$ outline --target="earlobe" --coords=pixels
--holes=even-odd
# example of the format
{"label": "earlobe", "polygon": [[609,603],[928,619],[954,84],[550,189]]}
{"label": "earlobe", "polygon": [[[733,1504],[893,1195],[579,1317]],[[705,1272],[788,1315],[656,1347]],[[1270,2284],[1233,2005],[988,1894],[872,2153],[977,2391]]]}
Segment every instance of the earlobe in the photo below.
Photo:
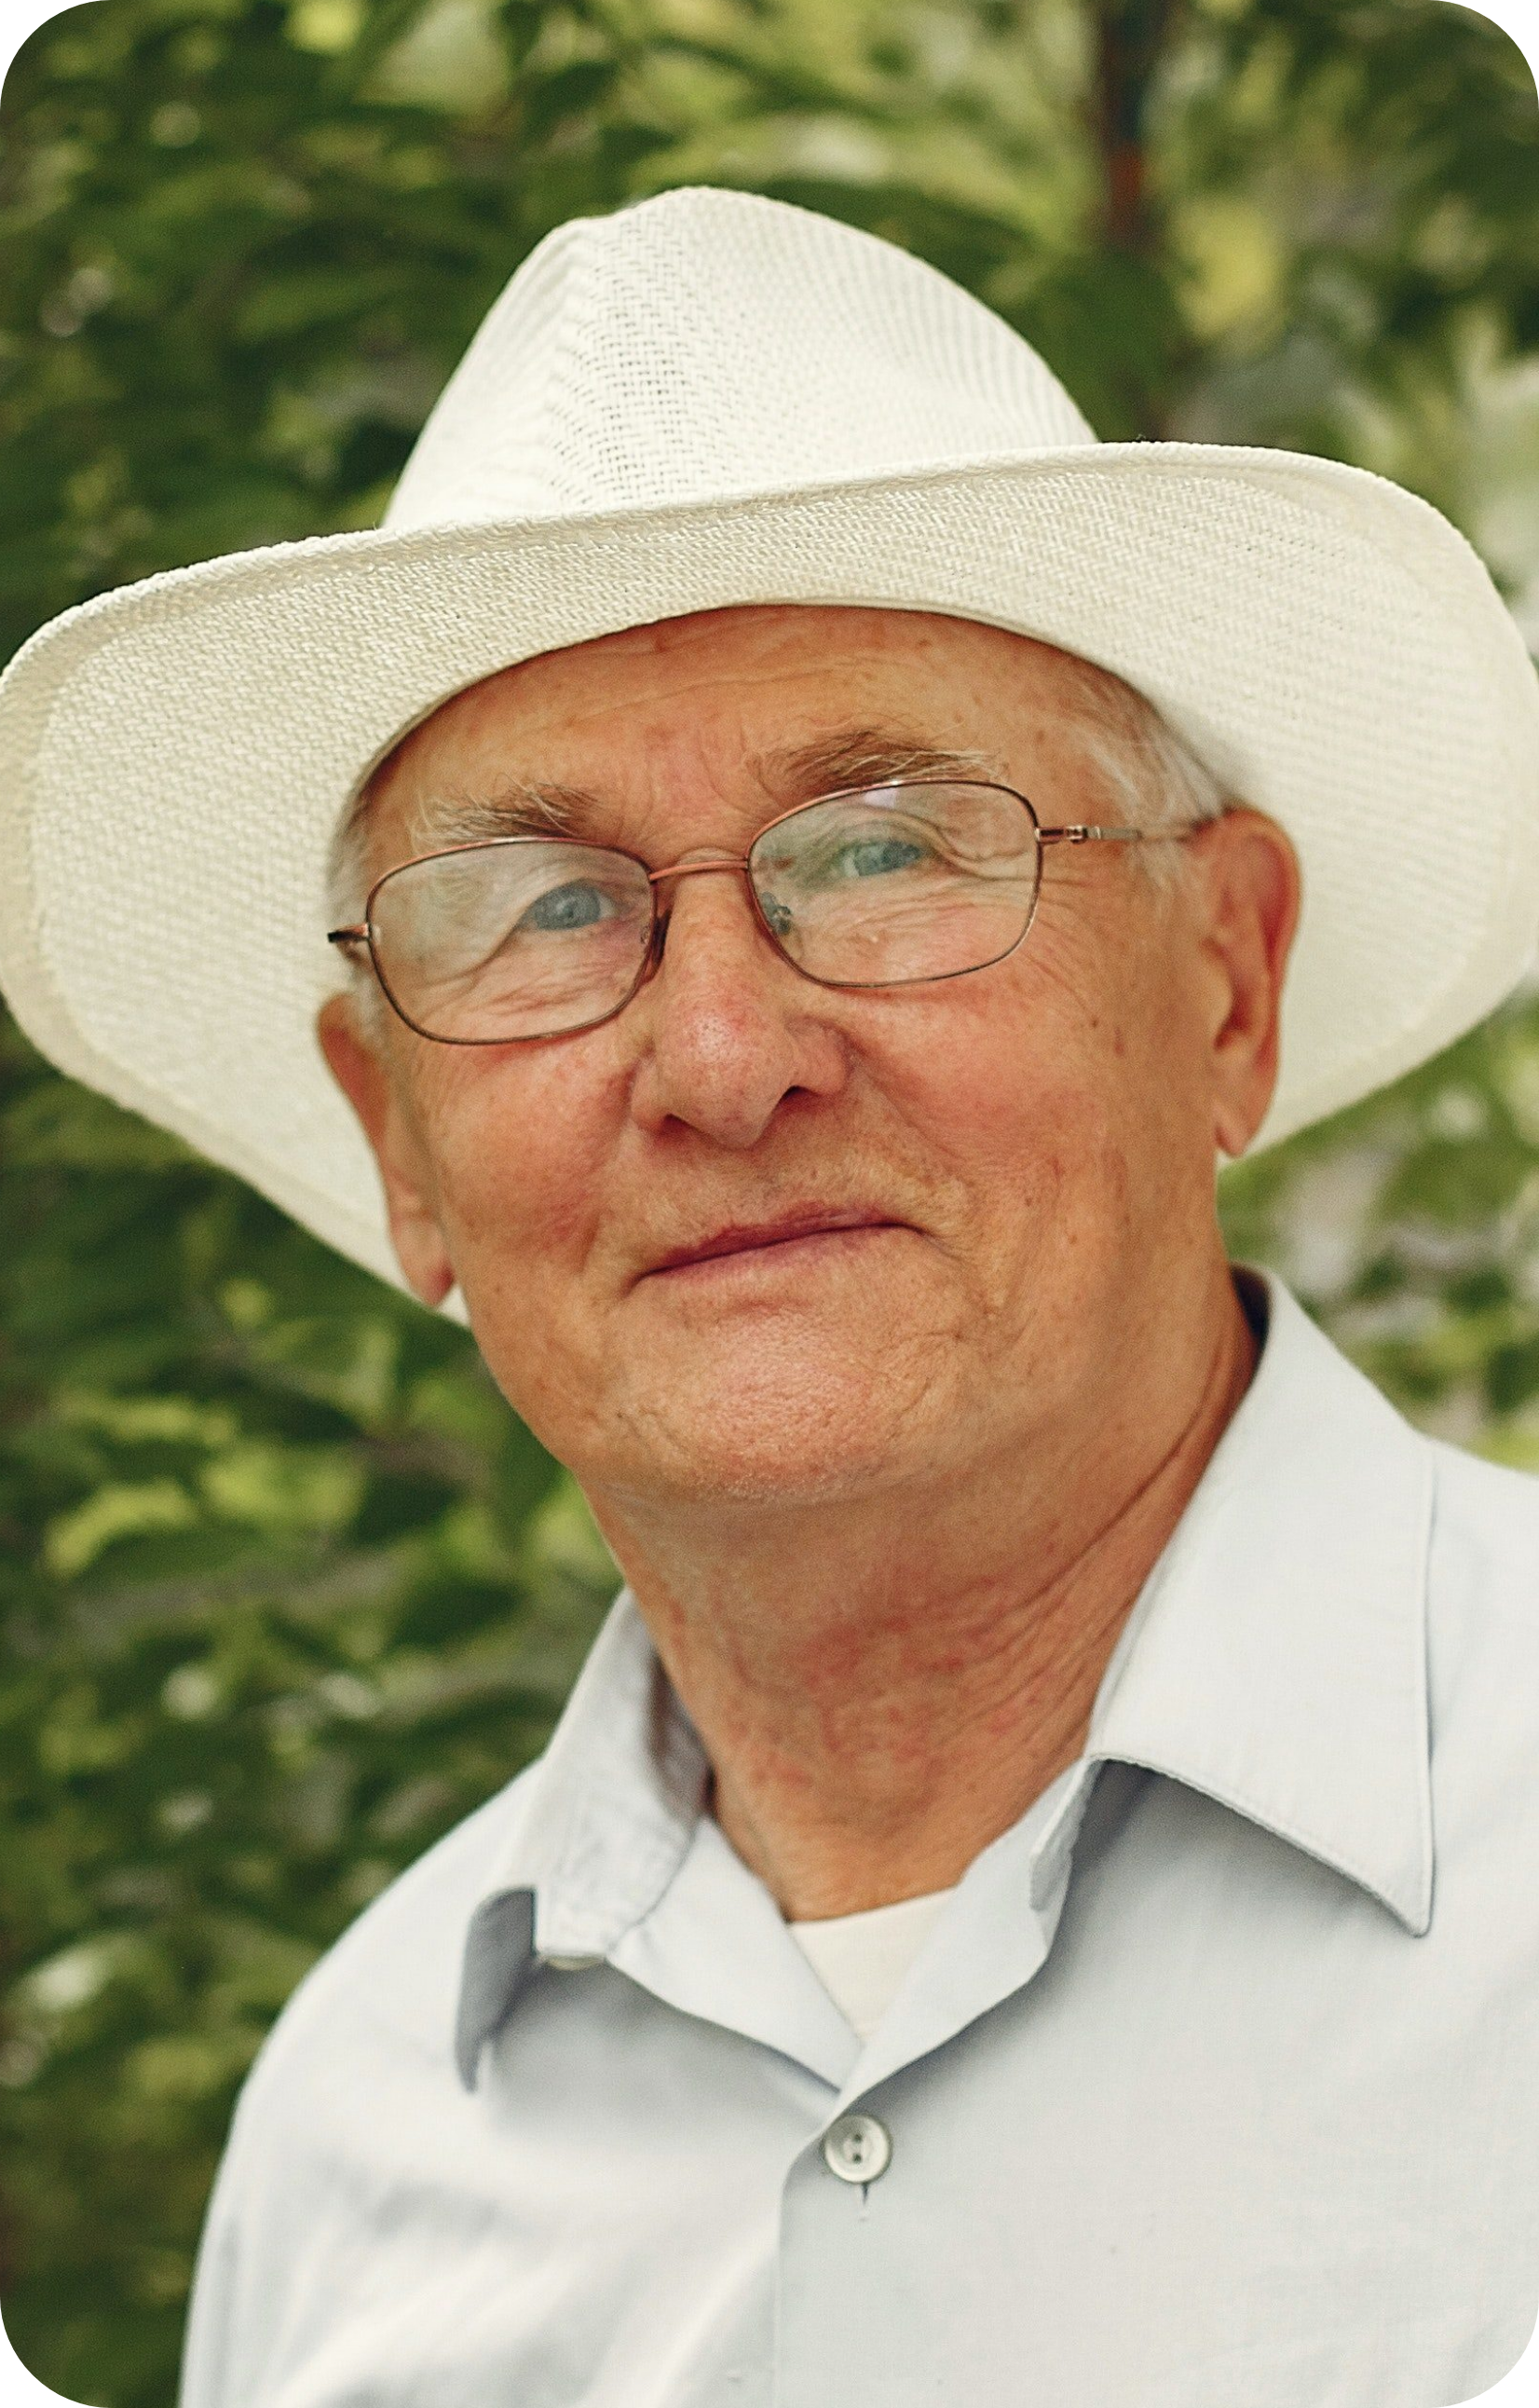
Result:
{"label": "earlobe", "polygon": [[359,1025],[355,1005],[348,996],[336,996],[322,1005],[317,1020],[318,1042],[335,1079],[352,1107],[373,1152],[379,1171],[392,1242],[406,1283],[424,1305],[436,1309],[456,1283],[432,1199],[420,1143],[382,1051]]}
{"label": "earlobe", "polygon": [[[1228,1161],[1236,1160],[1245,1154],[1265,1115],[1265,1107],[1242,1115],[1221,1101],[1215,1112],[1215,1142],[1218,1153]],[[1270,1093],[1275,1082],[1275,1068],[1266,1082],[1266,1100],[1270,1101]]]}
{"label": "earlobe", "polygon": [[435,1251],[432,1264],[413,1269],[392,1220],[392,1231],[398,1258],[412,1291],[422,1304],[432,1310],[441,1305],[455,1284],[455,1276],[440,1245]]}

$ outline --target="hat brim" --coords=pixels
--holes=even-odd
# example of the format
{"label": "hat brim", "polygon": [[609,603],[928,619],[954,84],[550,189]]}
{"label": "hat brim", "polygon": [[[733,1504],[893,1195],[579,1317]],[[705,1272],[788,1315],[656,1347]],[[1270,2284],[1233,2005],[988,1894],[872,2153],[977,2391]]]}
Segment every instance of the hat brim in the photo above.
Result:
{"label": "hat brim", "polygon": [[0,679],[0,980],[22,1028],[52,1061],[237,1173],[332,1246],[399,1284],[373,1160],[315,1042],[314,1013],[338,976],[324,938],[326,855],[340,810],[390,743],[451,694],[505,666],[626,627],[721,606],[780,602],[937,611],[1028,634],[1105,666],[1153,700],[1233,791],[1282,823],[1302,859],[1304,910],[1285,996],[1279,1082],[1258,1147],[1346,1106],[1442,1049],[1491,1010],[1523,973],[1539,926],[1539,683],[1517,629],[1474,551],[1430,506],[1371,473],[1295,454],[1223,446],[1104,444],[645,510],[319,538],[218,560],[107,594],[43,628]]}

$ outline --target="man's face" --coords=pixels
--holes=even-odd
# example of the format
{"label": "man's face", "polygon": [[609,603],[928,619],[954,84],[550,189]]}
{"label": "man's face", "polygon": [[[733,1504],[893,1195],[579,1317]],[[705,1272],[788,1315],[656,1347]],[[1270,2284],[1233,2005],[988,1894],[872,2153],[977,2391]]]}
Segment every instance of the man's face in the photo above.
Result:
{"label": "man's face", "polygon": [[[1050,850],[1030,936],[998,965],[947,982],[865,993],[819,987],[780,958],[756,922],[743,879],[709,873],[663,887],[673,910],[662,968],[617,1017],[586,1031],[535,1042],[462,1049],[423,1040],[387,1012],[374,1037],[349,1036],[347,1007],[329,1007],[322,1038],[377,1145],[407,1276],[431,1301],[457,1279],[484,1357],[511,1404],[594,1498],[806,1501],[876,1491],[1017,1450],[1119,1400],[1119,1368],[1213,1278],[1215,1142],[1244,1143],[1271,1087],[1270,1037],[1226,1039],[1237,921],[1221,870],[1228,836],[1207,832],[1190,892],[1161,897],[1124,845]],[[653,868],[693,854],[741,854],[767,820],[847,778],[787,783],[788,756],[807,747],[898,741],[978,755],[1049,824],[1121,816],[1081,754],[1081,686],[1062,653],[1004,632],[937,617],[877,610],[768,607],[705,613],[539,657],[466,691],[412,734],[377,781],[370,828],[373,875],[419,852],[436,800],[496,796],[513,780],[585,791],[572,834],[638,853]],[[660,1269],[661,1259],[724,1230],[817,1211],[869,1213],[876,1224]]]}

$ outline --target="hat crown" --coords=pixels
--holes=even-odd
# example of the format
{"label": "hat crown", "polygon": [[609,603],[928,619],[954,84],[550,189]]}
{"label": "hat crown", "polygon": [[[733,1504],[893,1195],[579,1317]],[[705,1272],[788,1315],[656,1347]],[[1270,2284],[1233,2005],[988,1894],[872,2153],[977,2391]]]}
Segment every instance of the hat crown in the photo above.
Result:
{"label": "hat crown", "polygon": [[524,261],[487,316],[420,436],[384,520],[392,531],[697,501],[1094,443],[1093,431],[1034,350],[988,308],[939,272],[881,239],[792,206],[727,190],[688,188],[553,231]]}

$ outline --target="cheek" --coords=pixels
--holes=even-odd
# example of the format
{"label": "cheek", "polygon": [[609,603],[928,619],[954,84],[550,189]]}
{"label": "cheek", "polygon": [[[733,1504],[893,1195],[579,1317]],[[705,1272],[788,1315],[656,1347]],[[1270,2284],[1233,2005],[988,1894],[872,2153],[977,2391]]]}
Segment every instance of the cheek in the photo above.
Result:
{"label": "cheek", "polygon": [[566,1054],[474,1053],[465,1050],[440,1073],[422,1115],[427,1146],[433,1161],[440,1226],[472,1316],[508,1302],[526,1303],[551,1281],[579,1268],[590,1252],[602,1207],[606,1093]]}
{"label": "cheek", "polygon": [[1005,1193],[1046,1205],[1070,1189],[1092,1193],[1107,1154],[1119,1153],[1129,1139],[1137,1084],[1133,1034],[1108,1007],[1090,998],[1078,980],[1067,993],[1056,987],[1048,969],[991,995],[967,996],[924,1060],[930,1123],[948,1150]]}
{"label": "cheek", "polygon": [[955,991],[923,1045],[905,1049],[906,1074],[894,1068],[883,1082],[925,1157],[957,1198],[961,1216],[950,1224],[962,1245],[968,1284],[1005,1350],[1084,1318],[1088,1299],[1112,1283],[1132,1240],[1134,1223],[1133,1158],[1136,1149],[1129,1034],[1095,1010],[1051,1012],[1029,996],[970,998],[960,1013]]}

